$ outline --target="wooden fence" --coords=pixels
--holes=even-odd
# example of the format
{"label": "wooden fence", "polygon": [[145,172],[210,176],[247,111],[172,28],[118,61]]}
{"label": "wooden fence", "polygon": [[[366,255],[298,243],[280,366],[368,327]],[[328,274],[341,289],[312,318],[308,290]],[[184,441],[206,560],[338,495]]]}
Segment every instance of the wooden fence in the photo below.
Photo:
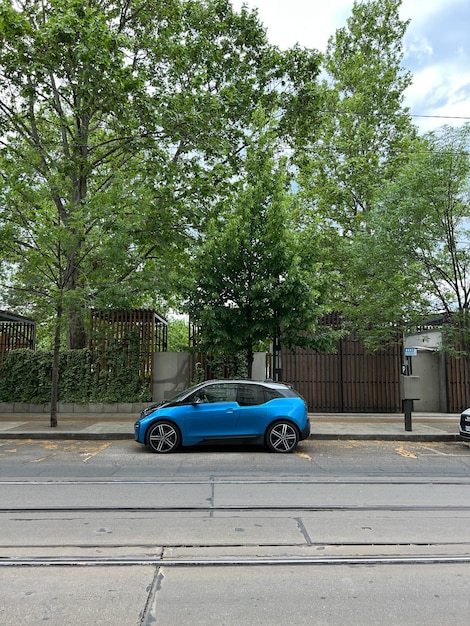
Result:
{"label": "wooden fence", "polygon": [[447,355],[445,358],[447,405],[447,412],[452,413],[459,413],[466,408],[470,408],[470,384],[468,362],[466,358],[457,358]]}
{"label": "wooden fence", "polygon": [[34,350],[36,346],[36,325],[33,320],[1,311],[0,314],[0,362],[7,353],[12,350],[25,348]]}
{"label": "wooden fence", "polygon": [[[168,325],[166,320],[155,312],[150,310],[132,310],[126,311],[107,310],[103,311],[92,311],[90,318],[90,348],[105,353],[106,347],[114,343],[126,346],[130,349],[132,340],[137,345],[139,364],[139,373],[142,377],[151,381],[152,375],[153,352],[167,351],[168,331]],[[106,367],[104,361],[102,367]]]}
{"label": "wooden fence", "polygon": [[282,380],[291,383],[307,402],[309,412],[377,412],[392,413],[401,411],[400,383],[401,365],[403,361],[403,349],[401,344],[393,345],[380,352],[371,354],[366,351],[362,343],[352,338],[346,338],[338,341],[337,352],[330,354],[324,354],[298,349],[294,351],[282,350],[281,358]]}

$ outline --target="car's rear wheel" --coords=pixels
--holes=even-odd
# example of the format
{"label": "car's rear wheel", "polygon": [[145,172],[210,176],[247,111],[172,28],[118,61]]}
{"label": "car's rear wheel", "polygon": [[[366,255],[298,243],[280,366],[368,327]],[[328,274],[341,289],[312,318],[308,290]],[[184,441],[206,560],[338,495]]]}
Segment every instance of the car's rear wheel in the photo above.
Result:
{"label": "car's rear wheel", "polygon": [[175,451],[180,446],[181,438],[179,431],[175,425],[170,422],[164,421],[159,421],[152,425],[149,429],[147,437],[147,444],[153,453],[170,453]]}
{"label": "car's rear wheel", "polygon": [[291,423],[287,421],[278,421],[269,426],[266,432],[266,445],[272,452],[283,453],[287,453],[294,450],[299,440],[299,433],[296,427]]}

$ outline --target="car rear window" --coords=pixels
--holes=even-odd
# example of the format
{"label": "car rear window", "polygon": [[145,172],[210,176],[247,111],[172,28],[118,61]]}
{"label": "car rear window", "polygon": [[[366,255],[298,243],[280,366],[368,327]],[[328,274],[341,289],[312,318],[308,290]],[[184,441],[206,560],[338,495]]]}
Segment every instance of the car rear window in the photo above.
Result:
{"label": "car rear window", "polygon": [[274,389],[268,388],[264,388],[265,400],[267,402],[274,399],[284,397],[280,392]]}
{"label": "car rear window", "polygon": [[275,397],[301,397],[292,387],[284,386],[286,387],[278,388],[271,388],[267,387],[265,390],[277,395],[272,396]]}

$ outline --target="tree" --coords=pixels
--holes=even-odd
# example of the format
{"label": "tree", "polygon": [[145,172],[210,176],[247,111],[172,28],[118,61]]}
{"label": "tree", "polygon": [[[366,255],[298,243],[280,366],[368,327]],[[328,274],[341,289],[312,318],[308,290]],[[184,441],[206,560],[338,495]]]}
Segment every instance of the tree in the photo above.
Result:
{"label": "tree", "polygon": [[324,86],[321,121],[305,151],[296,154],[300,170],[298,178],[301,196],[305,207],[303,217],[306,227],[311,222],[321,227],[324,270],[330,274],[330,289],[336,308],[343,311],[360,300],[360,289],[352,271],[351,257],[354,253],[352,245],[357,234],[364,230],[368,215],[374,211],[376,193],[392,178],[407,158],[415,136],[415,130],[403,105],[404,92],[411,82],[411,75],[402,68],[403,38],[408,23],[399,18],[400,0],[372,0],[365,2],[355,2],[346,26],[340,29],[330,38],[324,61],[324,69],[327,76]]}
{"label": "tree", "polygon": [[[292,112],[300,93],[305,99],[311,75],[311,57],[299,51],[281,52],[269,45],[255,12],[234,12],[228,0],[34,0],[0,1],[0,73],[2,84],[0,107],[2,182],[0,204],[1,257],[4,263],[4,298],[16,308],[35,308],[56,316],[54,374],[56,380],[63,325],[70,349],[83,347],[86,337],[84,322],[88,307],[130,306],[169,295],[174,288],[175,273],[184,261],[192,235],[201,228],[218,192],[235,176],[243,158],[245,131],[253,107],[261,102],[269,112],[281,112],[286,136],[299,125]],[[55,425],[55,393],[53,384],[51,423]]]}
{"label": "tree", "polygon": [[189,328],[187,320],[180,318],[170,318],[168,321],[168,351],[173,352],[181,352],[188,351],[189,347]]}
{"label": "tree", "polygon": [[357,282],[363,285],[362,296],[356,314],[351,309],[350,314],[363,334],[373,336],[367,327],[374,319],[376,338],[382,338],[392,322],[403,328],[404,324],[440,312],[448,323],[450,350],[459,346],[463,353],[468,353],[470,346],[470,255],[467,248],[470,237],[470,156],[470,123],[459,128],[445,127],[439,131],[430,133],[417,143],[416,148],[409,161],[377,197],[377,208],[367,221],[368,227],[356,241],[356,253],[353,269],[357,277]]}
{"label": "tree", "polygon": [[200,348],[209,353],[233,355],[242,351],[246,354],[250,378],[254,351],[280,334],[282,343],[289,347],[298,345],[319,347],[325,337],[312,335],[322,310],[325,285],[322,278],[316,273],[313,264],[307,267],[302,262],[290,212],[292,194],[290,187],[291,178],[286,167],[285,159],[276,160],[273,128],[265,130],[263,114],[258,111],[247,151],[245,179],[239,183],[233,203],[227,203],[220,207],[220,215],[212,220],[193,262],[193,282],[189,291],[188,308],[192,321],[200,328]]}

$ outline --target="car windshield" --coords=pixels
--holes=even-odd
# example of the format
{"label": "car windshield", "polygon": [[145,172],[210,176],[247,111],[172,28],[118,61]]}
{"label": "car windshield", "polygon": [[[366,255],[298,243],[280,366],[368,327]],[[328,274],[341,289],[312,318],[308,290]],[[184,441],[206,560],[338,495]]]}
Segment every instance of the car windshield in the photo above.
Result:
{"label": "car windshield", "polygon": [[205,383],[199,383],[197,384],[185,389],[174,396],[167,401],[165,402],[171,403],[175,403],[185,398],[194,391],[203,386],[204,386]]}

